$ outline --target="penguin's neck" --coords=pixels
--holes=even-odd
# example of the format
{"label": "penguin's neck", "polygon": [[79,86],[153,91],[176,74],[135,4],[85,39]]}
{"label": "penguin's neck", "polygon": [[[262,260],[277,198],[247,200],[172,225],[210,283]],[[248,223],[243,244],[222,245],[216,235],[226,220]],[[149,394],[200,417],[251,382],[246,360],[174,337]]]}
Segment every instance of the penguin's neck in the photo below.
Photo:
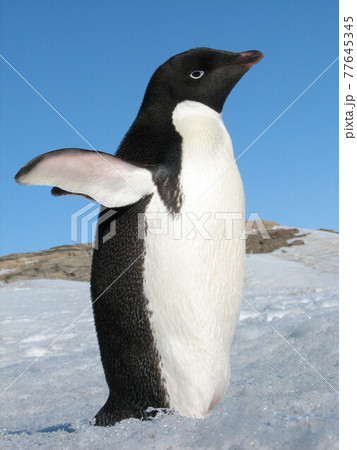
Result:
{"label": "penguin's neck", "polygon": [[148,166],[152,166],[153,180],[157,187],[158,192],[169,213],[179,213],[182,203],[182,198],[179,179],[181,170],[182,148],[182,137],[176,130],[172,121],[172,115],[174,106],[166,104],[155,104],[148,106],[144,103],[140,110],[136,119],[121,143],[116,155],[125,160],[132,163]]}
{"label": "penguin's neck", "polygon": [[134,122],[118,148],[116,155],[130,162],[139,164],[150,165],[174,165],[179,162],[182,139],[180,135],[176,130],[172,120],[172,116],[175,105],[157,102],[149,106],[144,102]]}

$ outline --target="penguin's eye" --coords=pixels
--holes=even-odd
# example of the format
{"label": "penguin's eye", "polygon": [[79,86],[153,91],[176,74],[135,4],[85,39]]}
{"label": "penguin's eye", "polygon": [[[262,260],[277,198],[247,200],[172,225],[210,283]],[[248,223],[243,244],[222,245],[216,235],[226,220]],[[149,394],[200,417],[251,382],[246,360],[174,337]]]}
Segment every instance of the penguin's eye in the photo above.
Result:
{"label": "penguin's eye", "polygon": [[197,70],[193,71],[190,75],[190,77],[194,79],[198,79],[202,77],[204,75],[204,71],[200,70]]}

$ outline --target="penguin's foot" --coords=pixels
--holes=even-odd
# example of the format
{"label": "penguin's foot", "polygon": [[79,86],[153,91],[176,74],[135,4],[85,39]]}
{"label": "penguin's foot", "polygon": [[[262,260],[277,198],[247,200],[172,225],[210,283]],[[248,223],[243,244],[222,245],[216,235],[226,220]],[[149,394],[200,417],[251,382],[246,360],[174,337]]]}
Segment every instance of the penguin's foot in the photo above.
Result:
{"label": "penguin's foot", "polygon": [[97,426],[113,426],[123,418],[119,416],[119,415],[111,411],[106,411],[102,409],[96,414],[95,418],[95,422],[94,425]]}
{"label": "penguin's foot", "polygon": [[133,417],[136,418],[141,418],[140,414],[134,412],[124,408],[120,408],[117,402],[113,401],[113,399],[109,397],[105,404],[95,416],[95,426],[114,426],[118,422],[125,419]]}
{"label": "penguin's foot", "polygon": [[114,426],[116,423],[128,418],[135,418],[143,420],[153,420],[157,415],[161,413],[166,414],[172,414],[171,410],[167,408],[149,408],[145,410],[138,408],[136,411],[119,407],[117,402],[113,401],[113,399],[109,397],[105,404],[95,416],[95,426]]}
{"label": "penguin's foot", "polygon": [[117,412],[104,407],[95,415],[95,421],[94,426],[114,426],[118,422],[124,419],[132,417],[139,418],[143,421],[150,421],[154,419],[159,413],[168,414],[173,414],[169,409],[162,408],[164,409],[152,409],[148,411],[143,411],[141,417],[134,413],[124,412],[123,411]]}

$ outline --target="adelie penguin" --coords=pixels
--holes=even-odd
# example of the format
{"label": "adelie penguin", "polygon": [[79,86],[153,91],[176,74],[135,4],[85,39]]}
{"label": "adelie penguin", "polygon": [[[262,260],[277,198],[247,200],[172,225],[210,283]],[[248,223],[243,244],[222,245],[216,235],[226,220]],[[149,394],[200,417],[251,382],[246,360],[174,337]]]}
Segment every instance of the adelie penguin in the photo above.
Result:
{"label": "adelie penguin", "polygon": [[15,177],[19,184],[50,185],[54,195],[81,195],[101,203],[101,217],[112,209],[110,223],[115,223],[115,234],[109,239],[103,239],[108,233],[109,223],[100,224],[97,231],[98,249],[94,250],[91,277],[91,290],[95,323],[103,366],[109,389],[109,399],[96,415],[96,425],[107,426],[129,417],[146,418],[148,408],[169,408],[184,416],[201,418],[219,402],[227,389],[230,373],[230,349],[239,314],[244,270],[245,242],[242,236],[244,225],[244,195],[242,182],[234,158],[231,140],[222,120],[221,113],[227,96],[246,72],[264,56],[258,50],[236,53],[205,48],[197,48],[174,56],[157,69],[150,80],[139,113],[114,156],[104,153],[72,148],[45,153],[26,164]]}

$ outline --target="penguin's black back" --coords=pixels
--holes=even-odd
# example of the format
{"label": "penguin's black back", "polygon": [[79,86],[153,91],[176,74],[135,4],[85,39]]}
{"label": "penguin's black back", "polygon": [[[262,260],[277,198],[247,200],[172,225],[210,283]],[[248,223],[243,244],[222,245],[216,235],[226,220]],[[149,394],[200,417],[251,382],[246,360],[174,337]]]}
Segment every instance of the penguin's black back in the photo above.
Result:
{"label": "penguin's black back", "polygon": [[[117,209],[115,215],[98,227],[98,249],[93,252],[91,290],[96,329],[104,371],[110,392],[108,400],[96,416],[96,425],[112,425],[116,422],[128,417],[146,418],[145,410],[150,406],[160,408],[167,407],[166,393],[159,371],[160,362],[150,325],[146,299],[143,292],[143,281],[144,243],[143,239],[138,239],[138,214],[143,213],[151,197],[147,197],[133,205]],[[115,221],[116,234],[103,244],[103,237],[107,234],[111,221]],[[100,214],[104,214],[109,210],[105,209]]]}

